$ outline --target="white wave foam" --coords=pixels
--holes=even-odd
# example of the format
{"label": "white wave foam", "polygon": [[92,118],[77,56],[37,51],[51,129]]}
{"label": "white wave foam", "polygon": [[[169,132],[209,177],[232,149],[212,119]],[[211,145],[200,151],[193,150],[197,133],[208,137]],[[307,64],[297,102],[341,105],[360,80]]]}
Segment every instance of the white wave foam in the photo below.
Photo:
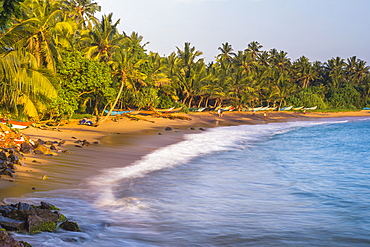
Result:
{"label": "white wave foam", "polygon": [[[298,128],[325,124],[344,123],[348,120],[328,121],[323,120],[321,121],[304,121],[277,123],[273,123],[261,125],[249,125],[222,127],[211,129],[200,134],[196,134],[186,135],[184,141],[165,147],[159,149],[147,155],[142,159],[127,167],[111,169],[104,171],[102,175],[91,179],[90,185],[93,186],[94,190],[99,198],[97,202],[99,206],[123,206],[127,207],[130,201],[124,200],[117,200],[113,193],[115,186],[119,185],[119,181],[130,178],[135,178],[143,176],[155,171],[160,170],[178,165],[183,164],[196,157],[209,154],[215,152],[223,151],[238,147],[238,143],[246,144],[261,140],[264,138],[271,137],[277,134],[282,134]],[[143,207],[139,200],[133,200],[134,204]]]}

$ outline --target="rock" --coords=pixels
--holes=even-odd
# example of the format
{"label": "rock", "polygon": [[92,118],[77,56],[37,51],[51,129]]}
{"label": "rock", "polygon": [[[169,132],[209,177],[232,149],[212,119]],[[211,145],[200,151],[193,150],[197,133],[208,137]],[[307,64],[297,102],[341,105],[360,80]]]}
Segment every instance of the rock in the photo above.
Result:
{"label": "rock", "polygon": [[2,216],[0,216],[0,225],[5,229],[9,231],[18,231],[26,228],[25,227],[26,222],[21,220],[13,219],[8,217]]}
{"label": "rock", "polygon": [[162,133],[158,133],[158,135],[162,135]]}
{"label": "rock", "polygon": [[19,202],[17,205],[18,210],[33,210],[33,207],[30,205],[26,203]]}
{"label": "rock", "polygon": [[28,154],[32,152],[33,148],[34,147],[30,144],[26,142],[24,142],[21,144],[20,151],[26,154]]}
{"label": "rock", "polygon": [[7,161],[8,159],[6,153],[3,151],[1,151],[0,154],[0,160]]}
{"label": "rock", "polygon": [[34,149],[35,153],[37,153],[35,152],[40,153],[46,155],[56,155],[56,153],[52,152],[50,149],[45,146],[41,144],[40,144]]}
{"label": "rock", "polygon": [[172,128],[171,127],[167,127],[166,126],[165,131],[172,131]]}
{"label": "rock", "polygon": [[10,150],[10,155],[8,157],[9,161],[13,163],[14,164],[18,164],[19,160],[19,157],[11,151]]}
{"label": "rock", "polygon": [[189,128],[192,130],[195,130],[195,128],[193,127]]}
{"label": "rock", "polygon": [[61,145],[65,144],[66,141],[64,140],[60,141],[58,144],[58,146],[62,146]]}
{"label": "rock", "polygon": [[70,137],[73,139],[78,139],[75,137]]}
{"label": "rock", "polygon": [[16,240],[5,231],[2,229],[0,229],[0,247],[23,247],[28,246],[23,243],[24,243],[19,242]]}
{"label": "rock", "polygon": [[10,205],[0,205],[0,214],[6,216],[13,210],[14,210],[18,209],[14,206]]}
{"label": "rock", "polygon": [[31,215],[30,217],[29,215],[27,222],[28,227],[28,231],[31,235],[32,234],[44,231],[51,232],[55,231],[57,227],[57,223],[48,219],[45,219],[39,216],[35,215]]}
{"label": "rock", "polygon": [[50,150],[57,150],[57,149],[52,143],[50,146]]}
{"label": "rock", "polygon": [[98,141],[94,141],[93,144],[98,145],[100,143]]}
{"label": "rock", "polygon": [[4,168],[1,172],[0,170],[0,175],[7,175],[11,177],[15,177],[15,176],[14,172],[15,173],[12,169],[8,168]]}
{"label": "rock", "polygon": [[199,130],[204,131],[206,130],[203,128],[199,128]]}
{"label": "rock", "polygon": [[45,143],[46,142],[40,139],[39,138],[36,142],[37,144],[44,145]]}
{"label": "rock", "polygon": [[86,139],[82,141],[82,146],[90,146],[90,144]]}
{"label": "rock", "polygon": [[77,223],[69,221],[66,221],[62,223],[59,227],[63,229],[63,230],[70,231],[75,231],[73,232],[81,231]]}
{"label": "rock", "polygon": [[45,202],[42,201],[40,204],[41,205],[40,207],[41,209],[56,210],[60,210],[60,209],[53,205],[49,203]]}
{"label": "rock", "polygon": [[83,147],[79,145],[75,145],[75,147],[81,148]]}

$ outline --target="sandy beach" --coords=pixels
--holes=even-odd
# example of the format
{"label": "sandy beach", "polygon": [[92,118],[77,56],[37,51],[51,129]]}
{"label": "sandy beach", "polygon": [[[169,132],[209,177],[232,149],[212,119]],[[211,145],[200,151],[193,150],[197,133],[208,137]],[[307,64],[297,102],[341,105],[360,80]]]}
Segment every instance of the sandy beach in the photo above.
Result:
{"label": "sandy beach", "polygon": [[[178,115],[190,118],[190,120],[160,118],[156,117],[142,117],[143,120],[135,121],[123,117],[116,121],[110,119],[96,127],[81,125],[76,121],[72,121],[62,126],[44,130],[32,127],[21,131],[35,140],[40,139],[47,141],[66,141],[62,148],[69,151],[66,153],[59,153],[54,156],[26,155],[24,162],[27,166],[17,166],[16,177],[1,176],[0,183],[0,199],[11,197],[18,197],[29,193],[61,189],[72,189],[86,186],[87,179],[99,174],[103,170],[115,167],[129,166],[141,157],[157,149],[177,142],[183,139],[184,135],[190,133],[198,133],[212,127],[248,124],[262,124],[280,121],[298,121],[316,118],[359,117],[370,117],[370,111],[360,111],[356,112],[324,113],[309,112],[305,114],[294,112],[268,112],[265,120],[263,112],[224,112],[221,118],[214,112],[181,114]],[[91,143],[99,142],[82,148],[76,146],[76,140],[86,140]],[[166,131],[165,127],[171,127],[172,131]]]}

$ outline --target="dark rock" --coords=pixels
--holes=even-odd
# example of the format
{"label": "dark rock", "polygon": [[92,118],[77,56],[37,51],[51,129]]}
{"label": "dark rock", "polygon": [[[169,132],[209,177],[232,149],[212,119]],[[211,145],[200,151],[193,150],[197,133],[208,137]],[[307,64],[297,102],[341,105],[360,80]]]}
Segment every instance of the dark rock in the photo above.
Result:
{"label": "dark rock", "polygon": [[63,230],[70,231],[75,231],[73,232],[81,231],[77,223],[69,221],[66,221],[62,223],[59,227],[63,229]]}
{"label": "dark rock", "polygon": [[62,146],[61,145],[65,144],[66,141],[64,140],[60,141],[58,144],[58,146]]}
{"label": "dark rock", "polygon": [[171,127],[167,127],[166,126],[165,131],[172,131],[172,128]]}
{"label": "dark rock", "polygon": [[50,150],[57,150],[57,149],[52,143],[50,146]]}
{"label": "dark rock", "polygon": [[36,215],[30,215],[28,218],[27,222],[28,228],[29,233],[32,234],[44,231],[51,232],[52,232],[56,230],[57,226],[56,222],[53,221],[49,219],[46,219]]}
{"label": "dark rock", "polygon": [[158,135],[162,135],[162,133],[158,133]]}
{"label": "dark rock", "polygon": [[33,208],[32,206],[26,203],[19,202],[17,205],[18,210],[32,210]]}
{"label": "dark rock", "polygon": [[10,205],[0,205],[0,214],[6,216],[13,210],[14,210],[18,209],[14,206]]}
{"label": "dark rock", "polygon": [[195,130],[195,128],[193,127],[189,128],[192,130]]}
{"label": "dark rock", "polygon": [[42,163],[36,160],[32,160],[33,163]]}
{"label": "dark rock", "polygon": [[19,157],[11,151],[10,150],[10,155],[8,157],[9,161],[13,163],[14,164],[18,164],[19,162]]}
{"label": "dark rock", "polygon": [[9,231],[18,231],[24,229],[25,229],[25,224],[26,222],[21,220],[13,219],[8,217],[2,216],[0,216],[0,225],[5,229]]}
{"label": "dark rock", "polygon": [[0,175],[7,175],[11,177],[15,177],[15,176],[14,172],[15,173],[12,169],[8,168],[4,168],[4,169],[0,171]]}
{"label": "dark rock", "polygon": [[3,151],[1,151],[0,154],[0,160],[7,161],[8,159],[6,153]]}
{"label": "dark rock", "polygon": [[75,145],[75,147],[81,148],[83,147],[79,145]]}
{"label": "dark rock", "polygon": [[61,210],[52,204],[45,202],[42,201],[40,204],[41,205],[40,207],[41,209],[56,210]]}
{"label": "dark rock", "polygon": [[34,187],[32,187],[32,190],[36,190],[36,188]]}
{"label": "dark rock", "polygon": [[69,151],[67,150],[63,150],[62,153],[69,153]]}
{"label": "dark rock", "polygon": [[30,144],[26,142],[24,142],[21,144],[20,151],[26,154],[28,154],[32,152],[33,148],[34,147]]}
{"label": "dark rock", "polygon": [[82,146],[90,146],[90,144],[86,139],[82,141]]}
{"label": "dark rock", "polygon": [[12,163],[8,162],[7,165],[7,167],[13,170],[17,170],[17,167],[13,164],[15,163]]}
{"label": "dark rock", "polygon": [[3,247],[23,247],[27,246],[22,243],[16,240],[6,232],[0,229],[0,246]]}
{"label": "dark rock", "polygon": [[203,128],[199,128],[199,130],[204,131],[206,130]]}
{"label": "dark rock", "polygon": [[70,137],[73,139],[78,139],[75,137]]}
{"label": "dark rock", "polygon": [[37,144],[44,145],[46,142],[40,139],[39,138],[36,142]]}
{"label": "dark rock", "polygon": [[98,145],[100,143],[98,141],[94,141],[93,144]]}

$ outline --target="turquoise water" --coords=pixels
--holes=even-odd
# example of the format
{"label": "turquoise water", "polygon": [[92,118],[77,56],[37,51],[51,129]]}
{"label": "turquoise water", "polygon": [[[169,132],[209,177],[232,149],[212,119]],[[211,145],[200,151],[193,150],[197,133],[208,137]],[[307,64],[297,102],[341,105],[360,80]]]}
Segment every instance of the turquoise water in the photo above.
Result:
{"label": "turquoise water", "polygon": [[17,239],[22,239],[38,246],[246,246],[370,246],[370,150],[370,120],[355,118],[334,119],[226,127],[215,128],[202,133],[187,136],[185,141],[158,150],[129,167],[105,171],[101,176],[90,178],[90,190],[60,190],[56,199],[55,192],[35,194],[29,201],[46,200],[58,205],[66,215],[80,223],[83,233],[60,232],[56,233],[41,233],[37,238],[18,234]]}

